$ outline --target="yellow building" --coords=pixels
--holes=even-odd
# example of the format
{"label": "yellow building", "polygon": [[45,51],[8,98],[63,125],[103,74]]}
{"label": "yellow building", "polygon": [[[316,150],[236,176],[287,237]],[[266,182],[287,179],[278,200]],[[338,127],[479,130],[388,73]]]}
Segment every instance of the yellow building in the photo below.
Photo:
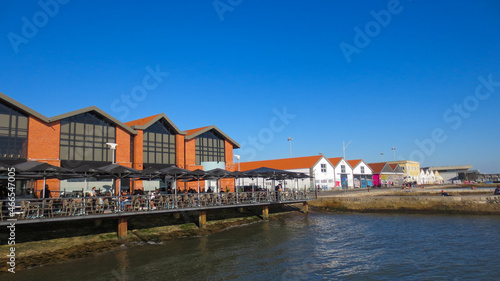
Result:
{"label": "yellow building", "polygon": [[403,160],[401,161],[389,161],[386,163],[393,164],[399,164],[402,168],[405,174],[404,175],[406,181],[418,181],[418,179],[420,172],[420,163],[416,161]]}

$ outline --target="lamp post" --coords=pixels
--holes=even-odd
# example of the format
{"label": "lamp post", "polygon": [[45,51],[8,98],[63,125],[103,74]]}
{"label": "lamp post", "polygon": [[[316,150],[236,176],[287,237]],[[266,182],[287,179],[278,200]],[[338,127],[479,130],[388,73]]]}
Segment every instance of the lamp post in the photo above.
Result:
{"label": "lamp post", "polygon": [[[235,156],[238,162],[238,170],[240,173],[240,157],[242,156],[238,155],[234,155],[234,158]],[[235,188],[235,190],[237,198],[237,203],[238,201],[238,188]],[[240,179],[242,178],[238,177],[238,186],[241,186],[241,182]]]}
{"label": "lamp post", "polygon": [[384,153],[381,152],[380,154],[382,158],[382,163],[384,160]]}
{"label": "lamp post", "polygon": [[344,159],[346,159],[345,156],[345,150],[351,142],[350,140],[346,146],[344,140],[343,143],[343,155]]}
{"label": "lamp post", "polygon": [[293,138],[291,137],[289,137],[288,140],[290,143],[290,158],[292,158],[292,144]]}
{"label": "lamp post", "polygon": [[106,143],[112,151],[112,164],[115,164],[115,152],[117,144],[115,143]]}
{"label": "lamp post", "polygon": [[393,150],[394,156],[394,161],[396,161],[395,153],[396,149],[397,148],[393,147],[390,149]]}

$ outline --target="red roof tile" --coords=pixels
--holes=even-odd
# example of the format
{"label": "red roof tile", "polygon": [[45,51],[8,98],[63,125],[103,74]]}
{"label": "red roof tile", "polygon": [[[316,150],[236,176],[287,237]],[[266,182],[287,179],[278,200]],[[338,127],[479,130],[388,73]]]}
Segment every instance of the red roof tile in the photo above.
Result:
{"label": "red roof tile", "polygon": [[374,175],[375,174],[380,174],[380,173],[385,166],[386,164],[386,162],[380,162],[378,163],[369,163],[367,164],[372,170]]}
{"label": "red roof tile", "polygon": [[362,160],[363,159],[358,159],[356,160],[349,160],[347,161],[352,168],[355,168]]}
{"label": "red roof tile", "polygon": [[187,135],[185,136],[189,136],[194,134],[202,130],[207,128],[207,127],[211,127],[209,126],[205,126],[205,127],[197,128],[189,130],[186,130]]}
{"label": "red roof tile", "polygon": [[319,155],[318,156],[314,156],[300,157],[279,159],[267,160],[262,161],[242,162],[240,163],[240,167],[241,171],[253,170],[261,167],[265,167],[284,170],[297,169],[310,168],[314,166],[319,160],[323,156]]}
{"label": "red roof tile", "polygon": [[337,157],[333,158],[328,158],[328,159],[332,164],[332,165],[336,167],[343,158],[344,157]]}
{"label": "red roof tile", "polygon": [[137,125],[139,126],[143,126],[147,124],[149,122],[161,114],[157,114],[152,116],[151,116],[135,120],[127,122],[125,124],[130,127]]}

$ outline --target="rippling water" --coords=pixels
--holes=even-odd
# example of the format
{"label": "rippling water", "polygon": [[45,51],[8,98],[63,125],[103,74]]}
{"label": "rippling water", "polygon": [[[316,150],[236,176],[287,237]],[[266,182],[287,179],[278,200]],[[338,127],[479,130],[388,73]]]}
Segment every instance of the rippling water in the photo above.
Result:
{"label": "rippling water", "polygon": [[205,237],[167,241],[160,245],[146,245],[126,248],[113,252],[71,262],[28,270],[9,275],[0,275],[3,281],[6,276],[13,280],[229,280],[237,279],[258,280],[500,280],[500,243],[500,218],[492,216],[385,215],[375,214],[310,214],[275,221],[258,223],[232,229]]}

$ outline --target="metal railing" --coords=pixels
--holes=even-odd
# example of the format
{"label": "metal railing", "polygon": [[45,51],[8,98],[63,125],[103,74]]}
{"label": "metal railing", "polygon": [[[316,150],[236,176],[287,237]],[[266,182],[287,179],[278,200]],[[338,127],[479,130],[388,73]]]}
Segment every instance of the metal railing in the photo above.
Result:
{"label": "metal railing", "polygon": [[201,193],[159,194],[137,195],[107,196],[87,197],[65,197],[42,199],[20,199],[16,200],[15,206],[9,206],[7,200],[0,200],[1,220],[12,218],[20,220],[60,217],[82,216],[136,212],[153,212],[161,210],[199,208],[207,208],[217,206],[230,206],[247,205],[267,203],[283,203],[313,199],[315,194],[307,191],[294,191],[274,192],[265,191],[247,192]]}

